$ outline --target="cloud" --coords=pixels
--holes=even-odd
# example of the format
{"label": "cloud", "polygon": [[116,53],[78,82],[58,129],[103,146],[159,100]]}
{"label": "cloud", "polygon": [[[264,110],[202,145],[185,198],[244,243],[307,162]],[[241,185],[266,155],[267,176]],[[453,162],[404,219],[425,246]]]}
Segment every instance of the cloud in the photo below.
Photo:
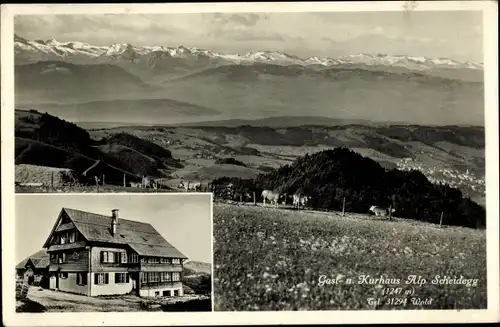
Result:
{"label": "cloud", "polygon": [[267,41],[275,41],[284,42],[285,38],[281,35],[275,33],[261,34],[256,35],[256,34],[250,31],[232,31],[234,32],[224,35],[227,37],[231,38],[232,40],[239,41],[256,41],[260,40]]}
{"label": "cloud", "polygon": [[208,20],[211,24],[218,25],[226,25],[239,26],[252,27],[256,25],[259,21],[268,19],[268,16],[263,14],[249,13],[228,14],[224,13],[216,13],[214,14],[202,14],[203,17]]}
{"label": "cloud", "polygon": [[260,19],[259,15],[255,14],[251,13],[253,14],[248,14],[244,15],[240,14],[234,14],[229,17],[229,20],[237,24],[248,26],[254,26]]}

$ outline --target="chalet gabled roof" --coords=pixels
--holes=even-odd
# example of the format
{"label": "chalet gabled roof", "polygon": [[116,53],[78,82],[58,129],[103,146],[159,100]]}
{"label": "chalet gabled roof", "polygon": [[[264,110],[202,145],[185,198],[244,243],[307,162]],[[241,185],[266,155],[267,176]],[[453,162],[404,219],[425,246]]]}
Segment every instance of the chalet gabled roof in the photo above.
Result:
{"label": "chalet gabled roof", "polygon": [[50,259],[49,255],[46,250],[47,249],[43,249],[39,251],[26,258],[20,262],[16,265],[16,269],[24,269],[29,260],[31,260],[31,261],[35,267],[36,268],[46,268],[50,263]]}
{"label": "chalet gabled roof", "polygon": [[119,218],[116,234],[113,236],[111,232],[111,225],[112,217],[68,208],[61,209],[66,213],[80,233],[89,241],[128,245],[140,255],[176,258],[188,258],[178,250],[161,236],[151,224]]}

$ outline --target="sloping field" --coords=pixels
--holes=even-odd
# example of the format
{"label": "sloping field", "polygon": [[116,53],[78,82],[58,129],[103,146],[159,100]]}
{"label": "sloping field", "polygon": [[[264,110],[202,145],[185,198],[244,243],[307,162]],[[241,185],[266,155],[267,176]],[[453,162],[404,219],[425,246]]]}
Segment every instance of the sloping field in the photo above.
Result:
{"label": "sloping field", "polygon": [[212,180],[216,178],[229,177],[253,178],[263,171],[252,168],[229,164],[215,164],[210,166],[204,167],[190,171],[188,170],[181,171],[181,170],[176,171],[175,176],[181,177],[185,179],[198,180]]}
{"label": "sloping field", "polygon": [[[440,228],[434,225],[401,219],[390,221],[377,220],[365,215],[349,215],[342,217],[334,213],[302,211],[246,206],[237,206],[214,204],[214,298],[215,310],[222,311],[245,310],[324,310],[387,309],[484,309],[487,305],[486,278],[486,254],[485,231],[454,227]],[[477,285],[450,284],[446,276],[459,279],[477,279]],[[405,284],[412,274],[416,276],[415,283]],[[387,294],[389,288],[395,288],[395,294]],[[379,299],[378,303],[369,303],[369,299]]]}

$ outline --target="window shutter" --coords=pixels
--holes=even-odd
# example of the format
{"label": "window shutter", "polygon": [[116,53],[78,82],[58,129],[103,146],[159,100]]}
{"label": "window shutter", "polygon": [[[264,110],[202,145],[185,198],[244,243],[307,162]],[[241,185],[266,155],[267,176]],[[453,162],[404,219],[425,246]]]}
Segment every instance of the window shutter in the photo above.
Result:
{"label": "window shutter", "polygon": [[105,273],[105,284],[109,284],[109,273]]}
{"label": "window shutter", "polygon": [[94,275],[94,284],[98,285],[99,283],[98,276],[99,276],[96,272]]}
{"label": "window shutter", "polygon": [[80,285],[80,273],[77,273],[77,285]]}
{"label": "window shutter", "polygon": [[119,273],[115,273],[115,284],[118,283],[119,283]]}
{"label": "window shutter", "polygon": [[129,278],[129,274],[127,273],[125,273],[126,277],[126,283],[129,283],[130,279]]}
{"label": "window shutter", "polygon": [[101,263],[105,262],[104,261],[104,253],[102,250],[100,253],[101,259]]}

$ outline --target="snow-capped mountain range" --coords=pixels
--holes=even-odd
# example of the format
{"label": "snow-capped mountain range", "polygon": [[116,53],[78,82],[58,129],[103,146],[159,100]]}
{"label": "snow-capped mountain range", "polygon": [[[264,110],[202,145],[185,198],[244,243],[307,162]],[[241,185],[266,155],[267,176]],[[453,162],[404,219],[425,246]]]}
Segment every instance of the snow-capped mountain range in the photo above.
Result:
{"label": "snow-capped mountain range", "polygon": [[372,66],[382,66],[403,67],[414,70],[423,70],[439,68],[453,69],[457,68],[479,70],[483,70],[483,63],[464,62],[443,58],[432,58],[401,55],[371,54],[362,53],[332,58],[326,58],[314,57],[304,58],[277,51],[259,51],[242,54],[225,54],[193,47],[189,48],[182,46],[175,47],[157,46],[135,46],[129,43],[121,44],[113,44],[109,46],[96,46],[80,42],[59,42],[52,38],[46,41],[40,40],[31,41],[15,35],[14,42],[15,58],[27,61],[44,60],[62,60],[69,61],[81,59],[102,61],[119,59],[133,62],[147,56],[150,62],[161,58],[186,59],[213,62],[223,64],[240,64],[263,63],[286,65],[318,66],[329,67],[352,64],[362,64]]}

